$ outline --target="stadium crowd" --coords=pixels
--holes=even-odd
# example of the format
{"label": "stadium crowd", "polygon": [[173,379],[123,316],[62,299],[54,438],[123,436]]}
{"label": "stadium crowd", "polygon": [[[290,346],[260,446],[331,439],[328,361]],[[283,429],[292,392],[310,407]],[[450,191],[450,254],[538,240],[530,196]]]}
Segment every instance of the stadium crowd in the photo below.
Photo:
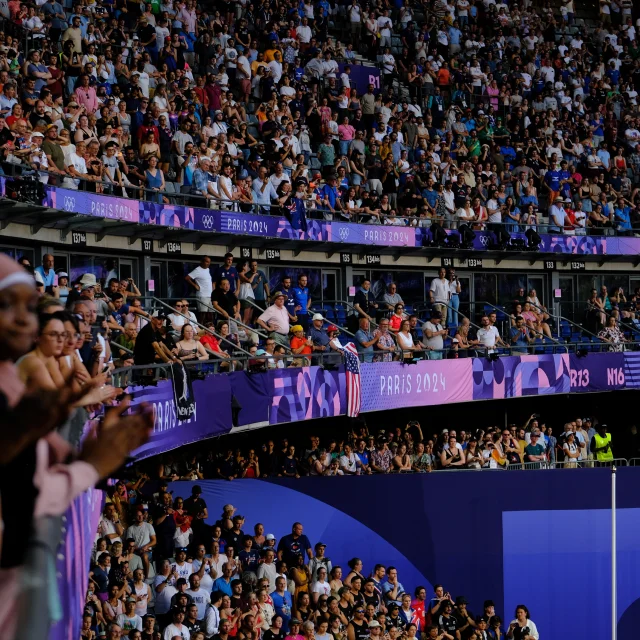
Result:
{"label": "stadium crowd", "polygon": [[278,368],[320,365],[330,367],[343,362],[345,344],[352,342],[362,362],[416,361],[424,358],[434,359],[543,353],[546,347],[562,352],[591,346],[590,339],[597,340],[597,350],[616,351],[636,349],[640,336],[640,298],[637,290],[626,297],[622,287],[593,289],[584,306],[582,322],[571,327],[565,319],[558,321],[540,299],[535,289],[519,288],[502,301],[504,305],[465,309],[469,315],[460,312],[462,285],[454,268],[442,269],[427,285],[426,302],[406,303],[395,281],[374,292],[370,279],[363,279],[341,321],[323,316],[327,309],[312,299],[307,274],[298,273],[296,286],[286,271],[272,292],[268,280],[257,259],[235,263],[233,254],[227,252],[221,265],[214,266],[208,256],[202,257],[199,265],[185,276],[185,286],[192,290],[194,298],[185,297],[144,310],[140,291],[132,279],[109,278],[102,283],[90,272],[70,283],[67,272],[53,269],[53,256],[46,254],[36,269],[24,258],[21,264],[34,275],[40,295],[39,309],[50,312],[66,310],[81,315],[91,328],[92,339],[82,345],[83,364],[89,370],[124,368],[131,366],[180,363],[197,365],[195,373],[246,369],[255,372]]}
{"label": "stadium crowd", "polygon": [[[277,540],[264,523],[247,524],[231,503],[223,506],[221,517],[209,526],[210,514],[199,485],[192,485],[190,496],[174,496],[162,486],[156,494],[143,488],[129,492],[124,485],[105,506],[94,555],[95,559],[86,601],[82,637],[116,639],[124,636],[137,640],[193,640],[237,638],[279,640],[299,638],[329,640],[429,638],[435,640],[539,639],[538,631],[525,605],[517,605],[513,621],[503,622],[490,599],[476,617],[467,607],[468,601],[463,595],[452,596],[438,583],[430,595],[424,586],[403,585],[395,567],[378,564],[366,570],[360,558],[352,558],[344,568],[332,563],[321,540],[313,545],[304,533],[303,523],[295,522],[290,533]],[[158,569],[149,576],[147,564],[151,555]]]}
{"label": "stadium crowd", "polygon": [[[55,570],[51,569],[52,557],[35,555],[33,549],[57,550],[64,531],[61,519],[76,497],[120,468],[131,451],[145,442],[153,427],[154,415],[148,406],[142,405],[130,411],[130,400],[110,384],[101,366],[84,367],[80,354],[86,345],[94,355],[103,348],[92,341],[90,318],[80,317],[68,312],[43,309],[38,313],[39,295],[34,277],[9,257],[0,253],[0,411],[1,415],[0,492],[2,519],[0,529],[0,591],[2,595],[0,622],[3,638],[19,637],[18,622],[26,618],[46,629],[50,619],[39,595],[56,593]],[[116,399],[120,400],[119,406],[109,410],[81,444],[84,425],[89,417],[98,414]],[[33,637],[42,637],[32,625]]]}
{"label": "stadium crowd", "polygon": [[[493,230],[496,246],[505,247],[514,231],[548,231],[571,234],[632,234],[640,219],[640,134],[637,110],[640,48],[631,0],[600,0],[600,16],[577,17],[573,0],[540,7],[534,2],[457,1],[377,3],[339,2],[229,2],[211,6],[190,0],[145,3],[99,0],[86,4],[49,0],[31,5],[14,0],[8,4],[10,15],[0,41],[0,145],[5,173],[34,169],[42,182],[163,202],[182,201],[219,208],[284,212],[300,227],[305,215],[382,224],[431,226],[431,242],[443,243],[445,229],[459,229],[463,244],[475,230]],[[355,72],[364,60],[377,72],[370,75]]]}
{"label": "stadium crowd", "polygon": [[[359,475],[397,473],[420,473],[452,469],[495,469],[588,468],[602,464],[609,464],[615,459],[611,433],[606,425],[591,417],[573,419],[556,427],[543,421],[535,413],[522,425],[511,424],[503,428],[492,426],[482,429],[458,429],[445,427],[425,433],[419,422],[412,420],[404,428],[384,429],[370,432],[364,421],[357,420],[350,430],[341,429],[320,438],[314,430],[308,437],[291,434],[291,438],[255,440],[248,447],[244,436],[229,436],[221,446],[186,448],[139,464],[136,469],[137,486],[181,480],[223,479]],[[618,457],[637,455],[636,431],[617,438],[615,450]]]}

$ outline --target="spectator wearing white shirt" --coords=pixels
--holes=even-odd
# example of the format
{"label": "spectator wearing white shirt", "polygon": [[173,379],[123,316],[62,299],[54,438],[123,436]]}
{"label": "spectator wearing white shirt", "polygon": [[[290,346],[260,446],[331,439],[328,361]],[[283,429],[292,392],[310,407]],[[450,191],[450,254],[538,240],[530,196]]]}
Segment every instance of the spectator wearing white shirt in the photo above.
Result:
{"label": "spectator wearing white shirt", "polygon": [[325,567],[319,567],[317,571],[317,581],[313,583],[312,588],[312,595],[314,604],[318,602],[319,597],[324,596],[328,598],[331,594],[331,588],[329,584],[326,580],[327,575],[327,571]]}
{"label": "spectator wearing white shirt", "polygon": [[446,313],[447,307],[449,301],[450,287],[449,283],[446,278],[446,271],[444,268],[440,268],[438,272],[438,278],[434,278],[431,282],[429,292],[430,302],[433,306],[435,310],[441,312],[441,317]]}
{"label": "spectator wearing white shirt", "polygon": [[206,256],[201,259],[200,265],[190,272],[185,278],[188,283],[196,289],[196,295],[198,308],[198,312],[203,313],[202,321],[204,322],[211,319],[212,308],[211,297],[213,289],[210,269],[211,259]]}
{"label": "spectator wearing white shirt", "polygon": [[480,344],[486,348],[488,354],[494,353],[496,345],[505,346],[506,345],[500,336],[497,328],[490,323],[488,316],[483,315],[481,319],[481,327],[477,332],[477,338]]}
{"label": "spectator wearing white shirt", "polygon": [[346,444],[344,447],[344,454],[339,459],[340,468],[341,468],[345,475],[354,475],[358,473],[361,466],[360,460],[352,450],[350,445]]}

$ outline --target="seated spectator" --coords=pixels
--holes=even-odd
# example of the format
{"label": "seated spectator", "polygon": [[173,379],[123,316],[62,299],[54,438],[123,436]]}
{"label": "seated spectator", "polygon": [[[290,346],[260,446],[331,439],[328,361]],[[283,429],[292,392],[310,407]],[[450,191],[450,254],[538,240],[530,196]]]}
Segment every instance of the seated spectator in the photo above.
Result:
{"label": "seated spectator", "polygon": [[310,357],[302,357],[307,355],[310,356],[313,351],[313,341],[311,337],[306,338],[304,335],[304,328],[300,325],[295,325],[291,329],[293,335],[290,342],[291,350],[293,354],[301,357],[294,358],[293,362],[294,366],[302,367],[310,365]]}
{"label": "seated spectator", "polygon": [[196,329],[197,325],[197,319],[194,313],[189,310],[189,302],[185,299],[176,300],[175,307],[175,311],[167,315],[167,318],[170,323],[172,331],[179,335],[182,330],[182,328],[185,323],[191,323]]}

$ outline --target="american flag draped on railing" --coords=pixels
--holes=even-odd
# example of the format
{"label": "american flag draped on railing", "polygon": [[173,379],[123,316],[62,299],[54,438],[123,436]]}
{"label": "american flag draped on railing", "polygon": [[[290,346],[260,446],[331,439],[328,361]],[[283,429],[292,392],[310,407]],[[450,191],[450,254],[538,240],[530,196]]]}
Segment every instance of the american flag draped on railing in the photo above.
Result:
{"label": "american flag draped on railing", "polygon": [[347,416],[352,417],[358,417],[361,406],[361,387],[360,364],[357,349],[353,343],[349,341],[341,350],[345,358],[346,372],[347,406]]}

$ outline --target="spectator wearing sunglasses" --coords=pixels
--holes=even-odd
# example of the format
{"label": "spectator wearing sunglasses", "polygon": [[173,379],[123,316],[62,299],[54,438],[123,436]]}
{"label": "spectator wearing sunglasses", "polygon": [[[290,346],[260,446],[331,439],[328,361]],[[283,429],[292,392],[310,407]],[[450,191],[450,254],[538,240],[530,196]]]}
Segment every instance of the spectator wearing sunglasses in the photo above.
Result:
{"label": "spectator wearing sunglasses", "polygon": [[175,304],[175,312],[170,313],[167,317],[171,325],[172,330],[177,334],[180,334],[182,329],[183,325],[188,323],[197,328],[197,320],[195,314],[189,310],[189,302],[185,299],[180,299]]}

